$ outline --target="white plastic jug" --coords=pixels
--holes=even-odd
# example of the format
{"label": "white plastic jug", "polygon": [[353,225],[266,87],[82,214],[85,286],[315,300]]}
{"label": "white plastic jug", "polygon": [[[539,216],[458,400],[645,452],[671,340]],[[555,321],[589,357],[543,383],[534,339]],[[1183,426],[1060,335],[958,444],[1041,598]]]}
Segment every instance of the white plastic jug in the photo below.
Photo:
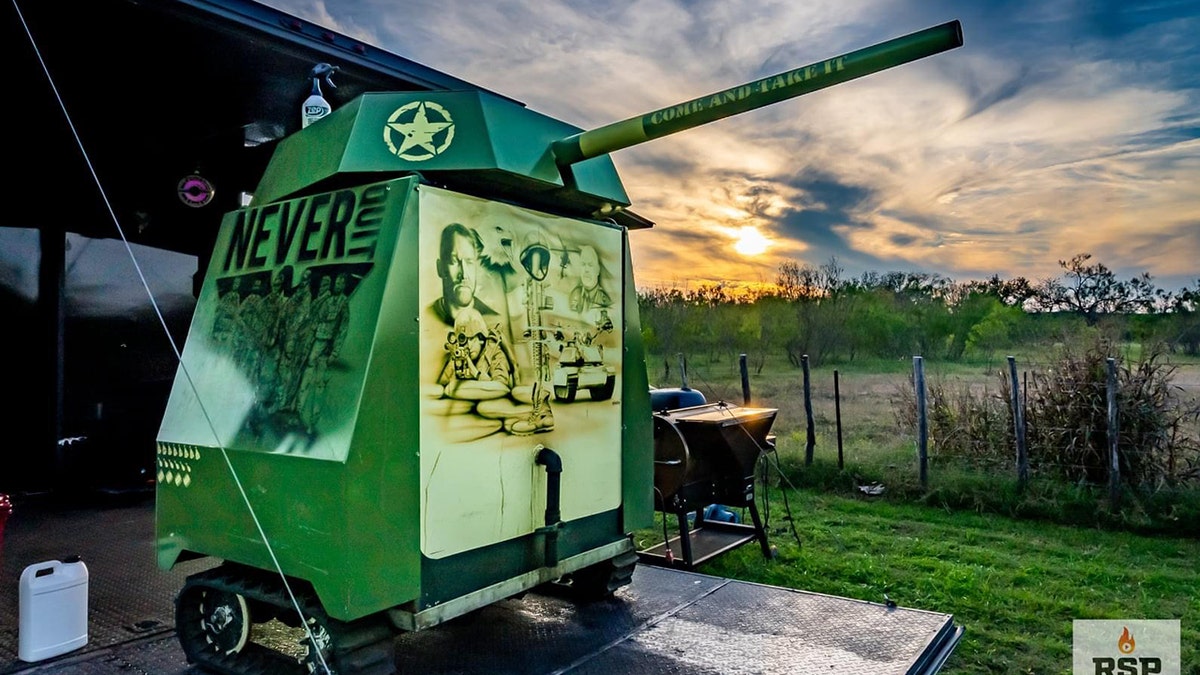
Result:
{"label": "white plastic jug", "polygon": [[88,569],[76,556],[63,561],[53,560],[31,565],[25,568],[20,577],[18,658],[27,662],[35,662],[56,656],[84,646],[88,640]]}

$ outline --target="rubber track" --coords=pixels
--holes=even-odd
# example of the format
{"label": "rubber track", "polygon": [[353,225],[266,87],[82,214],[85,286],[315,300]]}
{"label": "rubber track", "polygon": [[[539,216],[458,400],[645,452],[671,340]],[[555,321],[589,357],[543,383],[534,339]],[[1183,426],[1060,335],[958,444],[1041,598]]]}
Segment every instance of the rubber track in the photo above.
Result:
{"label": "rubber track", "polygon": [[[194,603],[201,589],[212,589],[240,594],[251,601],[250,606],[261,603],[280,609],[281,614],[294,614],[295,610],[282,582],[277,576],[263,570],[227,563],[216,568],[190,576],[176,600],[176,622],[177,634],[188,661],[205,669],[228,675],[310,675],[308,668],[291,657],[251,641],[241,651],[231,655],[218,654],[209,648],[198,625],[199,609]],[[394,648],[396,632],[383,614],[348,622],[328,618],[308,583],[291,580],[290,585],[305,616],[325,626],[332,639],[332,647],[326,654],[326,663],[332,671],[329,675],[395,675]],[[316,671],[324,675],[318,662]]]}
{"label": "rubber track", "polygon": [[576,592],[579,598],[586,601],[599,600],[610,596],[621,587],[630,584],[639,558],[635,552],[627,552],[574,573]]}

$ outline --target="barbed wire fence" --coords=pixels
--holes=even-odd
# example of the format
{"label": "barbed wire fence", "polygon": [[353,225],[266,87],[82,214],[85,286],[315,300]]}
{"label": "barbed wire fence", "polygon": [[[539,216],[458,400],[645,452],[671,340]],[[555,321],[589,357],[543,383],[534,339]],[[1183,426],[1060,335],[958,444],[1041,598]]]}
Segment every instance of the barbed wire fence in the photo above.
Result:
{"label": "barbed wire fence", "polygon": [[991,385],[956,386],[940,381],[926,387],[921,357],[914,357],[912,401],[897,396],[901,425],[914,432],[920,472],[925,470],[927,460],[923,429],[930,429],[932,452],[941,459],[996,475],[1010,474],[1022,491],[1035,476],[1080,486],[1105,489],[1111,509],[1119,508],[1125,487],[1196,490],[1200,485],[1200,402],[1170,380],[1171,370],[1148,360],[1123,366],[1119,357],[1089,358],[1080,361],[1019,362],[1009,355],[1006,367],[994,370]]}
{"label": "barbed wire fence", "polygon": [[[879,441],[881,447],[906,434],[911,440],[912,462],[921,492],[950,475],[976,475],[985,490],[989,481],[1012,483],[1023,493],[1033,482],[1081,489],[1105,499],[1114,511],[1132,488],[1143,494],[1200,493],[1200,382],[1190,384],[1191,390],[1171,383],[1171,369],[1159,363],[1092,355],[1071,367],[1047,354],[1045,359],[1007,357],[988,366],[984,377],[925,373],[925,359],[916,356],[910,374],[893,373],[889,392],[877,377],[866,392],[860,381],[869,377],[857,372],[844,379],[838,369],[810,371],[807,355],[801,359],[801,397],[770,382],[756,385],[753,397],[743,354],[739,360],[742,390],[735,394],[736,384],[722,388],[721,378],[703,374],[694,376],[716,399],[780,407],[780,436],[789,438],[796,462],[810,468],[815,461],[836,463],[838,470],[862,468],[861,446]],[[856,445],[848,459],[843,447],[843,420]],[[886,469],[899,480],[907,461],[887,461]],[[679,373],[686,383],[688,365],[680,354]],[[885,404],[891,414],[879,410]]]}

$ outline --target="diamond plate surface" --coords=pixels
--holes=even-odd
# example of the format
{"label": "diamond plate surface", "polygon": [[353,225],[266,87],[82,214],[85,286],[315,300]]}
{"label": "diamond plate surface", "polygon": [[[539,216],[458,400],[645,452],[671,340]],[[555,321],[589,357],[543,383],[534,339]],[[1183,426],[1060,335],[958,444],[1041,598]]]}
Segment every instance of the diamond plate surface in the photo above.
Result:
{"label": "diamond plate surface", "polygon": [[0,675],[32,666],[18,659],[19,583],[22,571],[28,566],[77,554],[88,568],[88,644],[68,654],[73,658],[158,633],[173,632],[174,596],[182,586],[185,577],[213,563],[193,560],[165,573],[156,565],[153,496],[138,496],[103,505],[75,506],[33,502],[17,503],[6,527],[4,551],[0,572],[0,656]]}
{"label": "diamond plate surface", "polygon": [[619,590],[613,599],[581,605],[549,589],[493,604],[430,630],[401,636],[396,644],[398,672],[445,673],[484,672],[497,675],[555,672],[595,653],[653,620],[700,598],[726,582],[718,578],[693,575],[681,583],[671,571],[639,566],[635,571],[632,584]]}
{"label": "diamond plate surface", "polygon": [[[908,673],[938,633],[952,621],[948,615],[901,608],[890,609],[883,605],[734,581],[658,623],[634,634],[616,655],[603,656],[574,673],[612,672],[615,667],[629,668],[628,663],[606,663],[610,659],[619,662],[640,661],[671,672],[782,675],[802,673],[826,673],[832,675],[883,675]],[[637,668],[631,672],[655,672]]]}
{"label": "diamond plate surface", "polygon": [[[834,675],[907,673],[941,630],[954,628],[951,616],[722,579],[702,574],[643,565],[613,599],[589,604],[576,604],[551,587],[497,603],[428,630],[397,638],[397,673],[447,673],[612,675],[661,674],[696,675],[828,673]],[[164,573],[155,564],[153,498],[79,508],[19,504],[7,525],[0,581],[0,675],[207,675],[187,665],[174,634],[172,601],[187,576],[214,563],[196,560]],[[89,644],[79,650],[33,665],[17,660],[18,578],[26,565],[80,555],[89,568]]]}
{"label": "diamond plate surface", "polygon": [[172,631],[147,638],[141,638],[114,646],[89,652],[84,651],[34,664],[21,664],[26,667],[19,671],[20,675],[210,675],[213,674],[188,665]]}

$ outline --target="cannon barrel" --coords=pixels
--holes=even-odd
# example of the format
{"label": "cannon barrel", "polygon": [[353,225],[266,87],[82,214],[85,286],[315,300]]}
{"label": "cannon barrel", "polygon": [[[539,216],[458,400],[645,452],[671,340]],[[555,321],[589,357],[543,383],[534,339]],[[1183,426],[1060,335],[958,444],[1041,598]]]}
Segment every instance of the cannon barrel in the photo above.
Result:
{"label": "cannon barrel", "polygon": [[563,167],[640,143],[795,97],[958,47],[963,44],[961,23],[955,20],[845,54],[760,79],[638,116],[579,133],[554,142],[552,148],[557,165]]}

